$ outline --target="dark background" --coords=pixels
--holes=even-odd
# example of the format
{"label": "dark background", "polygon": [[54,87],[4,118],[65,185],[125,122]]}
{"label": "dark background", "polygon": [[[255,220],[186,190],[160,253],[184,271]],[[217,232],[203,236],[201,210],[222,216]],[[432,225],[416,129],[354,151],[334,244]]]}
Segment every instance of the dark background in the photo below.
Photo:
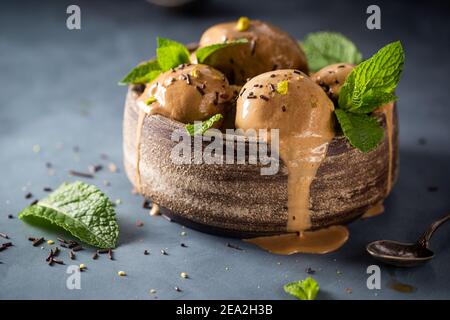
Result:
{"label": "dark background", "polygon": [[[366,288],[366,267],[375,262],[364,251],[365,244],[382,237],[412,242],[429,223],[450,209],[450,120],[449,105],[450,7],[448,1],[234,1],[204,0],[184,10],[161,9],[144,1],[92,1],[1,1],[0,6],[0,231],[9,233],[15,246],[0,253],[0,298],[194,298],[264,298],[285,299],[282,284],[307,277],[304,268],[311,267],[317,271],[314,277],[321,286],[320,299],[361,299],[450,298],[449,247],[449,226],[444,226],[431,242],[437,258],[426,266],[408,270],[382,267],[382,289],[375,292]],[[399,97],[401,166],[399,180],[387,201],[385,214],[373,219],[352,223],[350,241],[338,252],[322,256],[298,255],[285,257],[270,254],[238,241],[202,234],[158,218],[151,219],[141,207],[141,199],[131,194],[131,186],[122,170],[121,127],[125,89],[116,83],[137,63],[154,55],[156,35],[188,43],[197,40],[206,28],[215,23],[236,19],[243,15],[264,20],[279,26],[300,40],[309,32],[324,30],[340,31],[354,41],[367,58],[390,41],[401,40],[406,54],[405,68],[397,92]],[[55,239],[58,233],[24,224],[17,219],[17,213],[34,199],[44,196],[43,187],[56,187],[64,181],[75,180],[67,174],[69,168],[85,171],[89,164],[101,163],[106,166],[111,161],[119,167],[118,174],[102,170],[93,181],[114,200],[121,199],[117,211],[121,233],[115,261],[91,259],[92,251],[79,252],[77,263],[86,263],[90,271],[83,273],[82,290],[66,290],[65,266],[48,267],[44,261],[47,251],[31,247],[26,238],[31,234]],[[81,6],[81,31],[66,30],[66,8],[70,3]],[[382,30],[366,29],[366,9],[369,4],[379,4],[382,14]],[[394,280],[414,286],[413,294],[400,293],[389,288]],[[226,247],[228,241],[245,248],[245,252]],[[192,279],[182,280],[178,274],[184,270]],[[119,278],[116,273],[120,270],[127,271],[127,278]],[[166,247],[170,256],[161,256],[158,251]],[[138,218],[145,223],[140,229],[134,225]],[[33,192],[33,199],[23,199],[27,192]],[[150,256],[142,255],[144,248],[152,251]],[[189,248],[180,248],[180,242],[188,243]],[[100,159],[102,153],[109,155],[109,160]],[[148,294],[150,288],[156,288],[157,294]],[[177,284],[184,292],[172,290]],[[53,168],[46,168],[46,162],[52,162]]]}

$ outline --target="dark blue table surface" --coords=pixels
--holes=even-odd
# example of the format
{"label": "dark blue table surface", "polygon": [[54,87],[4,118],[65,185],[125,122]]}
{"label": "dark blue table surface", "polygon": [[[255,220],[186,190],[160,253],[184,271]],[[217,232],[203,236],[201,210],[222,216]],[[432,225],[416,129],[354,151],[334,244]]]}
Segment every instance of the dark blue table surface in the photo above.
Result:
{"label": "dark blue table surface", "polygon": [[[319,299],[450,299],[450,273],[449,226],[443,227],[434,237],[431,245],[437,257],[425,266],[413,269],[397,269],[381,265],[381,290],[369,290],[366,285],[368,265],[377,264],[365,251],[365,244],[381,237],[412,242],[429,223],[450,209],[450,120],[448,82],[450,47],[449,5],[436,1],[417,3],[378,1],[382,11],[382,30],[372,31],[365,28],[367,2],[331,1],[205,1],[203,8],[183,13],[162,10],[141,0],[137,1],[76,1],[82,12],[82,30],[70,31],[65,28],[67,1],[1,1],[0,13],[0,232],[9,233],[14,246],[0,253],[0,298],[35,298],[188,299],[242,299],[290,299],[283,291],[283,284],[306,277],[305,267],[316,269],[314,277],[321,286]],[[142,199],[134,195],[122,167],[122,114],[126,88],[117,86],[117,81],[136,63],[150,57],[154,52],[156,35],[187,42],[196,41],[204,29],[215,23],[234,19],[242,15],[266,20],[283,28],[299,39],[309,32],[320,30],[339,30],[357,43],[366,57],[390,41],[401,40],[406,52],[405,69],[397,93],[399,97],[401,166],[399,180],[387,201],[385,215],[350,224],[351,238],[340,251],[325,255],[303,255],[281,256],[270,254],[238,240],[222,238],[193,231],[159,217],[152,218],[141,207]],[[25,224],[17,218],[17,213],[32,201],[23,197],[30,191],[35,199],[44,196],[43,187],[57,187],[61,182],[76,180],[67,174],[70,169],[86,171],[88,165],[116,163],[119,172],[100,171],[92,181],[114,200],[122,200],[116,208],[121,234],[113,262],[103,256],[92,261],[92,249],[80,251],[74,263],[85,263],[89,269],[81,275],[81,290],[67,290],[66,285],[66,266],[49,267],[44,261],[50,245],[44,244],[44,249],[32,247],[27,240],[27,236],[41,236],[55,240],[60,233]],[[401,293],[390,288],[391,281],[399,281],[415,288],[413,293]],[[226,247],[227,242],[240,246],[242,251]],[[179,272],[187,272],[191,279],[182,279]],[[126,278],[117,276],[119,269],[127,272]],[[71,263],[64,251],[61,256],[67,264]],[[145,226],[136,227],[136,220],[141,220]],[[108,154],[109,160],[102,160],[100,154]],[[46,162],[54,164],[50,174]],[[179,286],[183,292],[176,292],[173,286]],[[160,249],[166,250],[168,255],[160,255]],[[147,256],[142,253],[147,249],[152,253]]]}

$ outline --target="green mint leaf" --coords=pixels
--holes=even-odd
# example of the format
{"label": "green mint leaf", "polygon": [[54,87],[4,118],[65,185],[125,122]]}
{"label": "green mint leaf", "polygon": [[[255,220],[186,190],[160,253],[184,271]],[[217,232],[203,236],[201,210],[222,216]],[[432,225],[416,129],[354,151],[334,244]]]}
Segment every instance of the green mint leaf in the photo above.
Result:
{"label": "green mint leaf", "polygon": [[381,49],[369,59],[356,66],[349,75],[340,91],[338,104],[340,108],[353,112],[364,113],[368,113],[385,103],[395,100],[393,92],[399,81],[404,62],[404,54],[403,49],[399,41],[387,45]]}
{"label": "green mint leaf", "polygon": [[82,241],[90,245],[101,248],[115,248],[119,232],[114,209],[110,201],[97,187],[81,182],[64,183],[46,198],[41,200],[36,204],[25,208],[19,215],[20,220],[29,217],[37,218],[56,225],[64,229]]}
{"label": "green mint leaf", "polygon": [[155,60],[151,60],[140,64],[131,70],[119,83],[120,85],[133,84],[142,84],[149,83],[159,75],[162,71],[157,61]]}
{"label": "green mint leaf", "polygon": [[286,284],[284,287],[285,292],[290,294],[301,300],[314,300],[316,297],[320,287],[316,281],[313,278],[309,277],[304,280],[297,281]]}
{"label": "green mint leaf", "polygon": [[340,33],[330,32],[317,32],[307,35],[307,36],[301,45],[306,55],[310,70],[317,71],[328,65],[336,63],[348,63],[357,64],[361,62],[362,56],[356,46],[347,38]]}
{"label": "green mint leaf", "polygon": [[177,67],[181,64],[190,62],[189,53],[188,49],[182,44],[172,40],[159,37],[157,39],[157,60],[160,66],[163,71],[168,71],[169,69]]}
{"label": "green mint leaf", "polygon": [[336,109],[335,114],[344,134],[347,138],[352,146],[363,152],[368,152],[374,149],[380,143],[384,136],[384,131],[375,118],[366,114],[358,114],[345,111],[341,109]]}
{"label": "green mint leaf", "polygon": [[376,109],[381,106],[397,100],[397,96],[393,94],[380,91],[373,90],[369,90],[368,92],[363,95],[361,107],[357,108],[358,109],[351,110],[351,112],[363,114],[370,113]]}
{"label": "green mint leaf", "polygon": [[196,51],[196,55],[198,63],[204,63],[204,62],[209,56],[222,49],[237,45],[248,43],[248,40],[245,38],[241,39],[239,39],[234,41],[223,43],[215,44],[201,48]]}
{"label": "green mint leaf", "polygon": [[206,120],[201,122],[197,122],[193,124],[189,124],[185,125],[185,127],[189,135],[193,136],[205,133],[205,132],[213,126],[215,122],[219,121],[219,120],[223,119],[223,115],[221,114],[217,114]]}

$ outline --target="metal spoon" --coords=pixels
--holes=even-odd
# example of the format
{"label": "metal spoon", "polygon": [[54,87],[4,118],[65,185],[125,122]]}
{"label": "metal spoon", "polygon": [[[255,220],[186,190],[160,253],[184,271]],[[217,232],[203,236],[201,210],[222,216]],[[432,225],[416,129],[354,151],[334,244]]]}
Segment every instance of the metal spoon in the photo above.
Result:
{"label": "metal spoon", "polygon": [[434,254],[428,247],[430,239],[435,231],[444,223],[450,219],[450,214],[447,214],[430,225],[428,229],[420,236],[416,243],[404,243],[388,240],[378,240],[367,245],[366,250],[375,258],[387,264],[403,267],[410,267],[422,264],[433,258]]}

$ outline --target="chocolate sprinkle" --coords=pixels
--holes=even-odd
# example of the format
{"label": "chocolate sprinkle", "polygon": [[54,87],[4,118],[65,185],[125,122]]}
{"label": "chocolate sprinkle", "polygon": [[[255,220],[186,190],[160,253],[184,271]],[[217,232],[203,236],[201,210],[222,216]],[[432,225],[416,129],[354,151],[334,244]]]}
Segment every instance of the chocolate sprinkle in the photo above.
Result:
{"label": "chocolate sprinkle", "polygon": [[145,199],[142,205],[142,208],[145,209],[151,209],[152,206],[150,201],[146,199]]}
{"label": "chocolate sprinkle", "polygon": [[227,245],[227,247],[238,250],[242,250],[240,251],[244,250],[238,246],[234,245],[230,243],[225,244]]}
{"label": "chocolate sprinkle", "polygon": [[32,245],[35,247],[36,247],[43,243],[44,242],[44,238],[42,237],[37,239],[36,239],[32,241]]}
{"label": "chocolate sprinkle", "polygon": [[251,42],[251,55],[254,55],[256,50],[256,42],[257,41],[253,40]]}
{"label": "chocolate sprinkle", "polygon": [[73,170],[70,170],[69,173],[70,175],[79,177],[88,178],[93,178],[95,177],[91,174],[77,171]]}
{"label": "chocolate sprinkle", "polygon": [[275,86],[271,83],[269,84],[270,92],[275,92],[276,91]]}
{"label": "chocolate sprinkle", "polygon": [[69,249],[70,247],[72,250],[72,251],[76,252],[81,250],[83,249],[81,245],[74,245],[73,244],[69,245]]}
{"label": "chocolate sprinkle", "polygon": [[197,91],[203,96],[205,93],[203,89],[199,86],[196,86]]}
{"label": "chocolate sprinkle", "polygon": [[259,97],[264,100],[267,101],[269,101],[269,98],[268,97],[264,95],[260,95]]}

